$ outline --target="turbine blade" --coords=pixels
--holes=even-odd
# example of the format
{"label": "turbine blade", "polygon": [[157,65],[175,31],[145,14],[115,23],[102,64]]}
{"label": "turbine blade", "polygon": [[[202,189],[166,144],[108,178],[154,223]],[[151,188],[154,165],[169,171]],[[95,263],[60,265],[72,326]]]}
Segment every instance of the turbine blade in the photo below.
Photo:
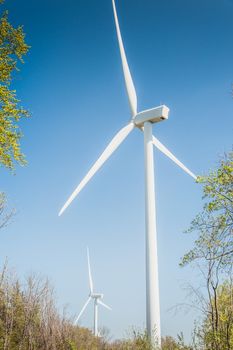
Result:
{"label": "turbine blade", "polygon": [[132,117],[134,117],[137,113],[137,97],[136,92],[132,78],[128,64],[124,48],[121,34],[118,19],[116,8],[114,0],[112,0],[113,8],[114,15],[116,28],[120,52],[123,70],[126,88],[130,105]]}
{"label": "turbine blade", "polygon": [[153,143],[157,148],[174,162],[182,169],[188,174],[196,180],[197,178],[198,177],[194,174],[181,162],[163,145],[154,135],[153,138]]}
{"label": "turbine blade", "polygon": [[111,307],[110,307],[104,303],[100,300],[98,300],[98,304],[99,304],[106,308],[110,310],[112,310]]}
{"label": "turbine blade", "polygon": [[93,292],[93,282],[91,273],[90,260],[89,253],[89,249],[87,246],[87,254],[88,266],[89,282],[91,295]]}
{"label": "turbine blade", "polygon": [[68,199],[62,208],[59,213],[59,217],[71,203],[78,194],[90,180],[106,161],[119,146],[133,129],[134,127],[134,123],[130,122],[128,125],[124,127],[117,133],[101,155],[91,168],[89,171],[77,187]]}
{"label": "turbine blade", "polygon": [[75,324],[77,324],[81,316],[85,310],[87,306],[91,300],[91,297],[89,297],[81,310],[75,321]]}

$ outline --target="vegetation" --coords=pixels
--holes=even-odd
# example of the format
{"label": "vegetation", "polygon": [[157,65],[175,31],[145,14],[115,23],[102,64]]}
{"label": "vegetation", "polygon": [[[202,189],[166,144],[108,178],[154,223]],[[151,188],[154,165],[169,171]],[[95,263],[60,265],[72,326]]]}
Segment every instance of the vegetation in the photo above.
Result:
{"label": "vegetation", "polygon": [[[8,19],[8,13],[5,11],[0,19],[0,165],[12,169],[14,168],[14,161],[15,161],[22,165],[25,164],[25,159],[20,148],[20,141],[22,134],[19,128],[19,122],[21,118],[28,117],[28,112],[19,105],[19,101],[17,98],[15,90],[11,89],[12,81],[14,72],[19,71],[18,64],[23,62],[23,57],[28,51],[29,47],[25,42],[25,35],[21,26],[14,28],[10,23]],[[1,0],[0,3],[4,2]]]}
{"label": "vegetation", "polygon": [[[122,340],[111,342],[106,337],[98,338],[93,335],[91,331],[85,328],[74,326],[72,320],[65,316],[65,313],[61,316],[57,310],[54,301],[54,293],[48,281],[39,278],[35,276],[31,276],[22,284],[14,273],[8,269],[6,263],[0,275],[0,350],[89,350],[152,350],[146,332],[133,331],[130,339]],[[173,339],[169,337],[163,339],[163,350],[190,350],[190,348],[184,346],[181,336],[177,342]]]}
{"label": "vegetation", "polygon": [[[11,88],[14,73],[19,70],[18,65],[23,62],[23,57],[28,51],[29,47],[25,42],[25,37],[22,26],[15,28],[11,25],[8,19],[8,13],[4,12],[0,18],[0,166],[10,169],[14,169],[14,162],[18,162],[21,166],[25,164],[25,158],[20,149],[20,141],[22,134],[19,128],[20,119],[29,116],[28,112],[20,106],[15,90]],[[7,211],[6,202],[6,197],[4,193],[0,191],[0,229],[8,224],[15,211]],[[0,0],[0,4],[2,4],[4,0]]]}
{"label": "vegetation", "polygon": [[13,273],[8,271],[7,266],[5,266],[0,276],[0,349],[9,350],[19,349],[23,350],[44,349],[42,350],[85,349],[99,349],[100,340],[92,336],[90,330],[74,327],[70,321],[64,317],[60,316],[54,304],[52,288],[49,285],[48,281],[44,281],[32,275],[23,286]]}
{"label": "vegetation", "polygon": [[233,159],[233,152],[231,152],[220,161],[218,169],[212,172],[208,176],[199,178],[200,183],[204,184],[204,199],[208,199],[204,206],[203,211],[194,219],[188,232],[198,232],[198,239],[196,240],[194,248],[183,257],[182,266],[197,259],[214,260],[220,260],[222,267],[232,266],[233,240]]}
{"label": "vegetation", "polygon": [[195,335],[197,343],[197,349],[214,350],[229,350],[233,348],[233,278],[232,272],[233,262],[233,151],[221,158],[218,168],[205,177],[199,178],[199,182],[204,185],[204,199],[206,200],[202,212],[194,219],[188,232],[196,232],[198,237],[194,244],[194,248],[187,253],[182,259],[181,266],[189,264],[196,264],[201,273],[202,280],[197,288],[192,288],[194,298],[193,305],[201,311],[203,316],[203,322],[195,331]]}

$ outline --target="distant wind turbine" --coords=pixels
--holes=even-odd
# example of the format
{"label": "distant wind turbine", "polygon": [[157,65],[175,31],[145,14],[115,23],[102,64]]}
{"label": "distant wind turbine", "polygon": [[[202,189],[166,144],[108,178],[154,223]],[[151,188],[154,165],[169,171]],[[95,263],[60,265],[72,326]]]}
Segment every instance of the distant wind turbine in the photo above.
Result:
{"label": "distant wind turbine", "polygon": [[77,324],[80,318],[91,300],[92,298],[94,302],[94,334],[95,336],[99,336],[98,325],[98,305],[101,305],[106,308],[110,310],[112,309],[109,306],[102,302],[102,301],[104,295],[99,293],[96,293],[94,292],[93,281],[92,277],[90,263],[89,250],[87,247],[87,251],[88,271],[89,281],[90,291],[89,296],[87,300],[84,305],[75,321],[75,324]]}
{"label": "distant wind turbine", "polygon": [[184,171],[196,180],[196,176],[181,162],[152,134],[152,124],[168,119],[169,109],[167,106],[163,105],[150,109],[139,112],[137,110],[137,97],[136,92],[127,61],[122,39],[114,0],[112,0],[113,9],[116,29],[122,64],[125,82],[131,113],[131,121],[117,133],[101,155],[68,199],[60,211],[59,217],[95,174],[125,139],[134,128],[138,128],[143,132],[144,136],[145,168],[145,215],[146,247],[146,305],[147,331],[152,343],[160,346],[161,342],[160,315],[159,288],[158,268],[157,245],[156,220],[155,194],[154,181],[154,168],[153,145],[156,147]]}

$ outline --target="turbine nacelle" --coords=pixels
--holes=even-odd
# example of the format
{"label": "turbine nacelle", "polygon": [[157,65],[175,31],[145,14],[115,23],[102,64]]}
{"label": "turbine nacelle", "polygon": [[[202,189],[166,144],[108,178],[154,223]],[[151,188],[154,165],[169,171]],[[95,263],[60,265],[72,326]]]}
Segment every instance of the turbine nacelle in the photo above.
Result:
{"label": "turbine nacelle", "polygon": [[92,293],[91,292],[90,297],[97,299],[103,299],[104,295],[99,293]]}
{"label": "turbine nacelle", "polygon": [[144,123],[147,122],[155,123],[168,119],[169,109],[166,105],[162,105],[160,106],[140,112],[133,118],[133,121],[136,126],[140,128],[143,127]]}

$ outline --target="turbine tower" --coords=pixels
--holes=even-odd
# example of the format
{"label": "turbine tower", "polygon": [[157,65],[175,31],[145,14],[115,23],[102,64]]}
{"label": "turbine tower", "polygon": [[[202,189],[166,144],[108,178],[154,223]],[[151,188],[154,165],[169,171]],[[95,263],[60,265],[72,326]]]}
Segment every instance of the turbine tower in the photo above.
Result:
{"label": "turbine tower", "polygon": [[119,25],[116,8],[114,0],[112,0],[113,10],[117,35],[124,77],[131,113],[131,121],[117,133],[80,183],[68,199],[60,211],[59,217],[100,168],[120,145],[134,128],[139,128],[144,134],[145,177],[145,224],[146,258],[146,319],[147,331],[152,343],[161,345],[160,313],[158,268],[157,245],[156,218],[155,196],[154,173],[154,168],[153,145],[157,148],[188,174],[196,180],[196,176],[181,162],[152,134],[152,124],[168,119],[169,109],[167,106],[163,105],[150,109],[138,112],[137,107],[137,97],[136,92],[128,64],[124,48]]}
{"label": "turbine tower", "polygon": [[95,336],[99,336],[98,325],[98,305],[101,305],[106,308],[110,310],[112,309],[109,306],[102,302],[102,301],[104,295],[99,293],[95,293],[94,290],[90,264],[89,250],[87,247],[87,253],[88,269],[89,283],[90,291],[89,296],[87,300],[84,305],[75,321],[75,324],[77,324],[81,316],[85,310],[92,298],[94,302],[94,325],[93,329],[94,333]]}

